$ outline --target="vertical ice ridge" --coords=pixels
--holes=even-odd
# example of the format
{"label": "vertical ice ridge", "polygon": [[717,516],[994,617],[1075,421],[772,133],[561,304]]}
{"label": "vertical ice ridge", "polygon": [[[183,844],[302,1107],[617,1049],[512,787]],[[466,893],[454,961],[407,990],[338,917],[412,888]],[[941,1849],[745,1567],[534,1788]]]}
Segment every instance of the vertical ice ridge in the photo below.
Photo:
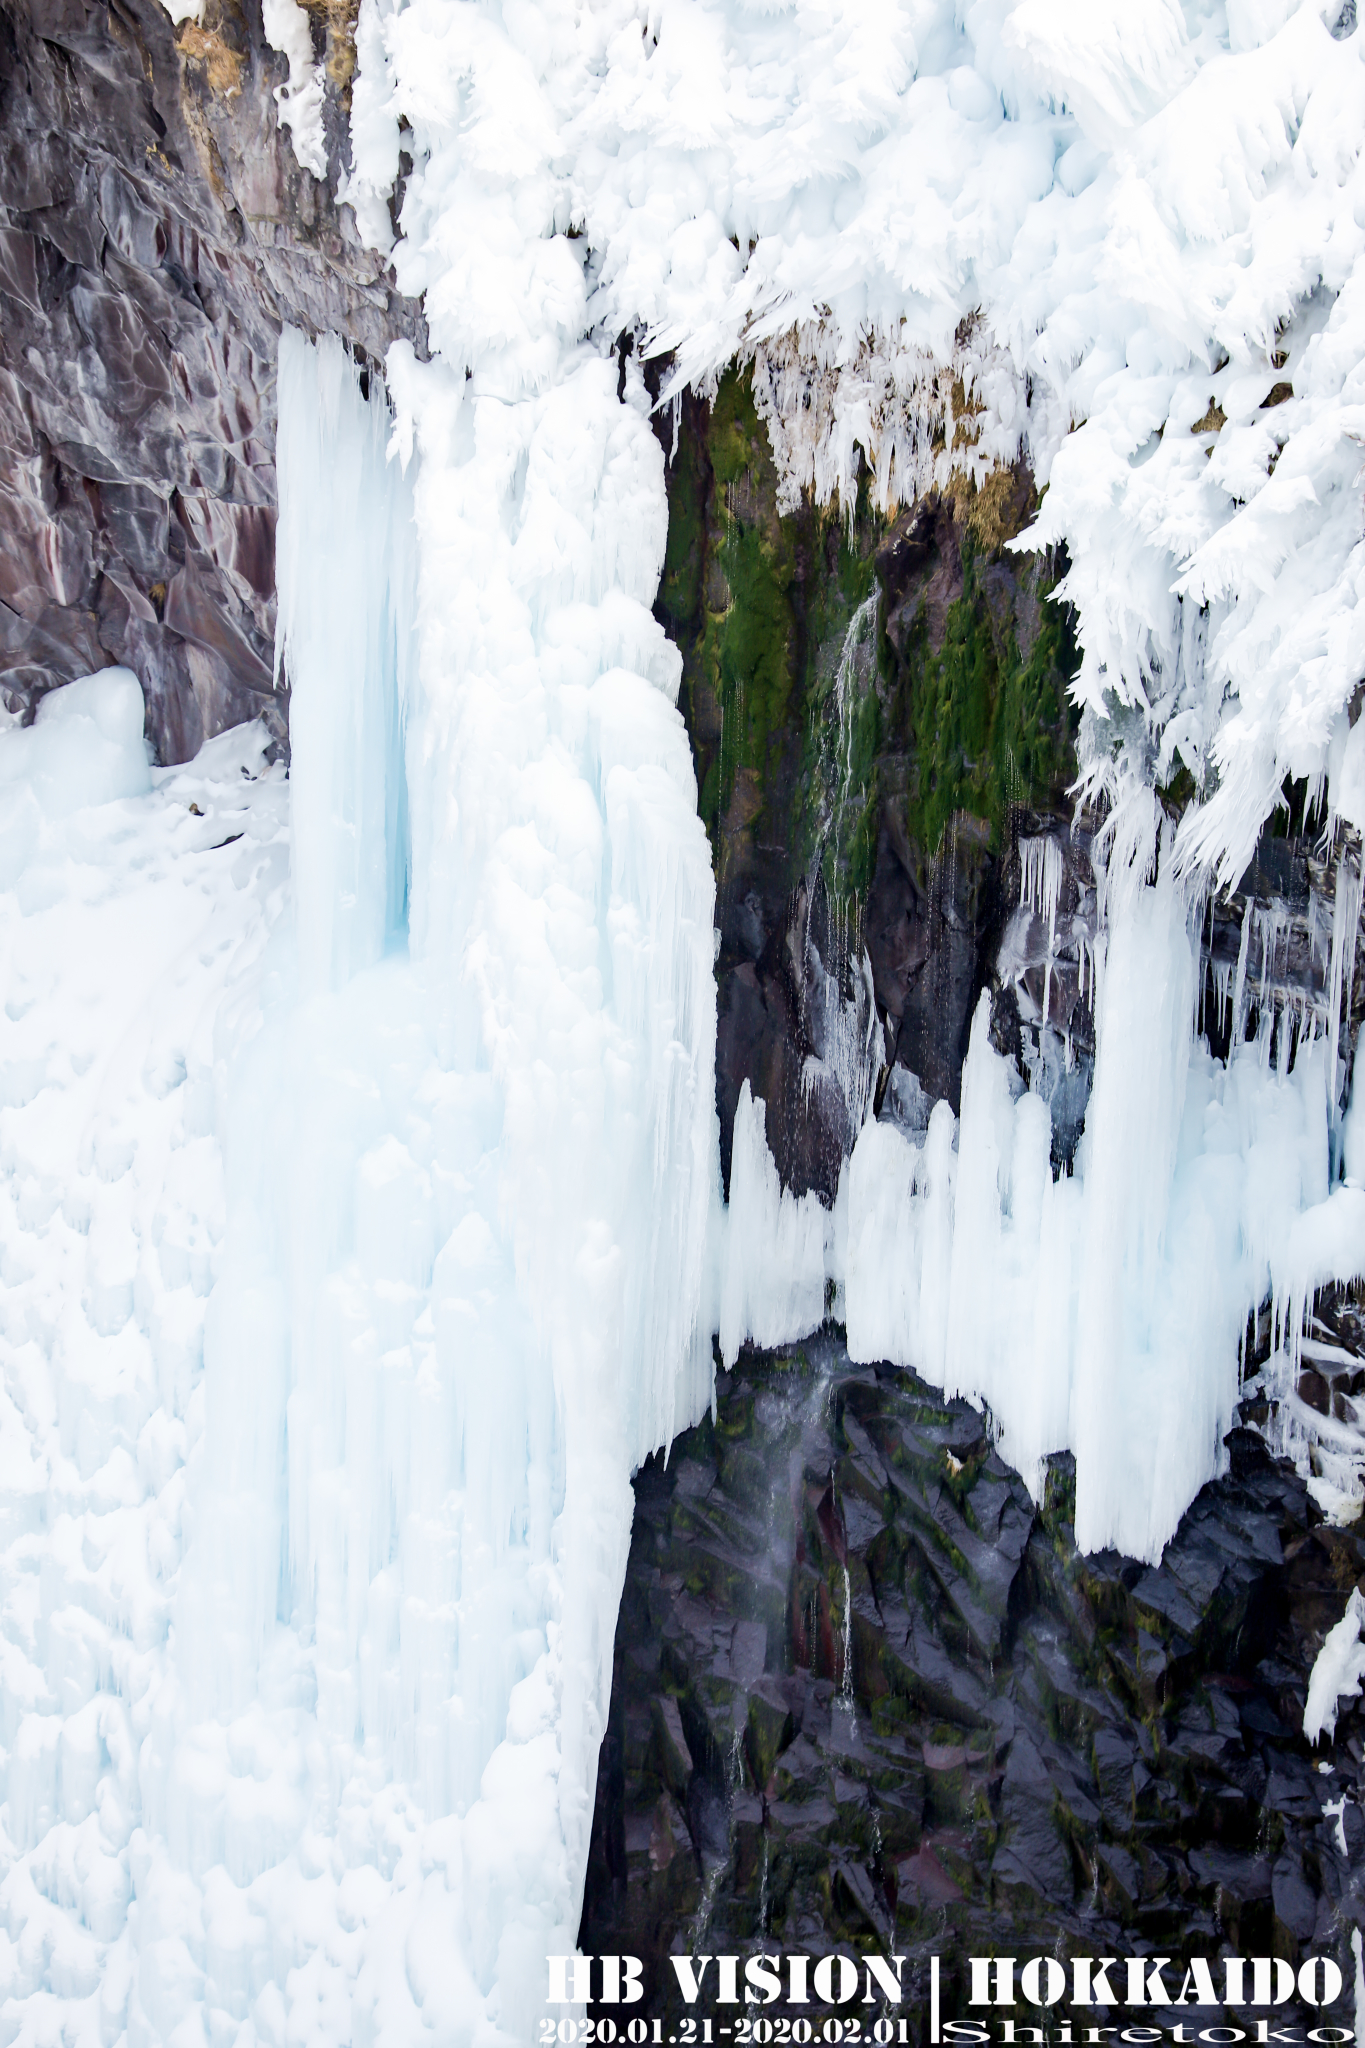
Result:
{"label": "vertical ice ridge", "polygon": [[1020,838],[1021,883],[1020,898],[1047,924],[1047,945],[1042,1012],[1045,1022],[1049,1017],[1050,982],[1054,960],[1057,915],[1063,875],[1062,846],[1052,834]]}
{"label": "vertical ice ridge", "polygon": [[1335,1120],[1340,1095],[1338,1064],[1343,993],[1349,1017],[1354,991],[1355,966],[1362,905],[1362,879],[1358,855],[1354,858],[1344,849],[1338,862],[1333,909],[1327,995],[1328,1046],[1326,1068],[1330,1110]]}
{"label": "vertical ice ridge", "polygon": [[[384,455],[387,425],[333,348],[289,344],[282,375],[282,471],[292,462],[280,563],[284,646],[305,700],[295,743],[297,916],[305,987],[329,988],[335,1025],[338,1063],[378,1082],[350,1206],[318,1232],[319,1185],[287,1225],[295,1339],[286,1426],[297,1599],[313,1618],[318,1725],[348,1798],[373,1811],[373,1767],[412,1803],[409,1827],[444,1829],[459,1862],[420,1882],[418,1912],[438,1912],[453,1955],[426,1987],[396,1981],[372,1946],[356,1994],[386,2038],[452,2022],[473,1998],[501,2039],[529,2036],[547,1952],[573,1947],[637,1460],[699,1414],[711,1390],[704,1256],[715,1181],[713,884],[670,653],[648,611],[663,554],[663,467],[636,381],[622,404],[613,363],[571,348],[545,385],[512,396],[399,354],[391,369],[417,451],[412,485]],[[386,960],[357,933],[381,933],[392,789],[405,787],[412,828],[411,954]],[[361,529],[357,556],[328,557],[328,493]],[[300,1135],[302,1171],[332,1150],[317,1123]],[[394,612],[417,627],[415,654],[393,653]],[[365,731],[395,732],[397,705],[406,729],[403,747],[366,745]],[[413,1516],[448,1550],[424,1560]],[[409,491],[416,517],[416,578],[408,579]]]}
{"label": "vertical ice ridge", "polygon": [[410,862],[404,727],[415,641],[417,539],[409,480],[386,456],[392,418],[380,379],[363,398],[358,368],[336,337],[325,337],[314,349],[298,332],[286,328],[280,344],[276,573],[280,594],[275,669],[285,668],[290,689],[295,905],[303,980],[308,989],[337,988],[405,935]]}

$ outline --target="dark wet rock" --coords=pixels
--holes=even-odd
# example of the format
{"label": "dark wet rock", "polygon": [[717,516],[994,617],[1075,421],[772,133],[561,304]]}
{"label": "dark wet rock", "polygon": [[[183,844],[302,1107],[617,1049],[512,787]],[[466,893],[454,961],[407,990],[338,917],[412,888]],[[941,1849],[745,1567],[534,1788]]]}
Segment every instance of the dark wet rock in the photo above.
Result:
{"label": "dark wet rock", "polygon": [[320,182],[298,167],[272,97],[288,66],[264,39],[259,0],[206,0],[199,20],[175,24],[157,0],[0,0],[0,571],[0,687],[9,706],[29,711],[47,689],[110,662],[127,662],[144,683],[150,736],[162,761],[185,759],[213,732],[263,713],[285,739],[288,696],[273,685],[276,360],[281,325],[339,333],[373,361],[400,335],[423,341],[421,310],[395,293],[385,259],[359,246],[350,209],[335,203],[353,52],[354,6],[330,6],[319,40],[328,75],[329,179]]}
{"label": "dark wet rock", "polygon": [[[1360,1806],[1365,1709],[1344,1705],[1334,1744],[1315,1755],[1300,1735],[1310,1665],[1365,1562],[1359,1537],[1321,1524],[1301,1479],[1244,1426],[1230,1433],[1230,1472],[1202,1490],[1157,1568],[1109,1553],[1079,1558],[1072,1539],[1073,1464],[1054,1458],[1040,1508],[993,1451],[979,1415],[901,1371],[855,1369],[833,1336],[790,1356],[750,1355],[718,1383],[717,1414],[640,1472],[580,1939],[585,1950],[642,1956],[650,2013],[676,2019],[668,1952],[898,1953],[921,2004],[930,1954],[943,1964],[945,2011],[965,2000],[965,1957],[986,1954],[1170,1955],[1176,1984],[1189,1956],[1331,1954],[1353,1983],[1352,1929],[1365,1926],[1365,1819]],[[1315,2024],[1290,2001],[1276,2024]],[[694,1760],[685,1795],[676,1786],[681,1756]],[[664,1755],[660,1727],[686,1731]]]}
{"label": "dark wet rock", "polygon": [[1030,803],[1063,830],[1066,786],[1075,774],[1066,681],[1075,663],[1066,613],[1041,603],[1058,565],[1009,553],[1004,544],[1028,516],[1029,486],[1021,474],[985,508],[931,495],[891,526],[866,502],[778,511],[778,478],[745,372],[728,374],[710,404],[684,397],[675,449],[671,412],[659,417],[669,461],[670,539],[657,612],[684,656],[682,703],[696,759],[701,814],[712,837],[718,885],[718,1101],[727,1187],[734,1115],[744,1081],[765,1101],[768,1142],[785,1186],[833,1201],[841,1163],[861,1125],[862,1100],[846,1069],[847,1039],[878,1037],[874,1071],[888,1051],[928,1097],[957,1103],[971,1011],[987,981],[1016,825]]}
{"label": "dark wet rock", "polygon": [[684,1733],[676,1700],[666,1695],[656,1695],[651,1702],[659,1772],[668,1789],[685,1798],[693,1772],[693,1759]]}
{"label": "dark wet rock", "polygon": [[772,1777],[777,1761],[797,1735],[789,1684],[758,1676],[754,1680],[747,1700],[746,1754],[751,1774],[757,1787],[765,1788]]}
{"label": "dark wet rock", "polygon": [[[880,1065],[881,1025],[834,913],[822,877],[800,877],[774,918],[759,958],[722,971],[719,978],[716,1086],[722,1122],[723,1166],[728,1181],[734,1118],[744,1082],[764,1102],[767,1140],[784,1186],[801,1195],[812,1189],[833,1202],[843,1161],[851,1150]],[[849,1040],[861,1050],[852,1055]]]}

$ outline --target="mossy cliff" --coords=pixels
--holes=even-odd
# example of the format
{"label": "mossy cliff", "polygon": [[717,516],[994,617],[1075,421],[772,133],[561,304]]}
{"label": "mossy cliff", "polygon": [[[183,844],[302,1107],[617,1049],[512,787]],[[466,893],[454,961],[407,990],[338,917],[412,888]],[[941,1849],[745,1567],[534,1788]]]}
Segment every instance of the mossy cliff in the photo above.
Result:
{"label": "mossy cliff", "polygon": [[1027,473],[1001,472],[986,489],[924,500],[892,523],[876,514],[863,491],[856,505],[778,512],[777,471],[746,373],[729,372],[711,404],[685,397],[669,463],[670,535],[657,613],[684,656],[683,708],[696,756],[700,807],[715,853],[721,938],[719,1088],[725,1155],[742,1080],[767,1101],[769,1139],[786,1183],[833,1193],[841,1149],[837,1133],[812,1127],[803,964],[813,939],[826,971],[844,979],[864,944],[872,962],[878,1013],[902,1060],[930,1092],[956,1100],[966,1029],[1020,816],[1062,811],[1074,767],[1074,718],[1066,692],[1077,658],[1066,608],[1047,601],[1060,565],[1008,548],[1034,510]]}

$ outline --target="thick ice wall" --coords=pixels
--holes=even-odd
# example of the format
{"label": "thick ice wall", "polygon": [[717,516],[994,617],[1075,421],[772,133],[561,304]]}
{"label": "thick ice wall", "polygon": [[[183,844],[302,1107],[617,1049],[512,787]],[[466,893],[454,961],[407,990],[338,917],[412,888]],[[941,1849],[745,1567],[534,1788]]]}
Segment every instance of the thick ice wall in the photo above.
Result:
{"label": "thick ice wall", "polygon": [[[708,1226],[717,1185],[711,867],[676,696],[677,662],[648,610],[664,542],[662,462],[640,386],[587,348],[568,354],[561,387],[520,399],[454,387],[473,434],[443,440],[444,371],[404,362],[409,463],[386,459],[389,410],[338,349],[285,344],[281,617],[297,703],[292,781],[262,769],[258,729],[150,790],[139,689],[118,671],[54,696],[34,729],[0,732],[0,779],[22,795],[8,878],[3,1133],[4,1374],[34,1412],[0,1415],[16,1509],[4,1566],[13,1587],[33,1546],[63,1560],[39,1634],[8,1608],[10,1920],[0,1963],[13,1996],[39,1993],[26,1941],[80,1952],[70,1997],[158,2040],[198,2011],[210,2026],[316,2025],[325,2036],[530,2038],[548,1953],[573,1949],[636,1463],[710,1398]],[[77,1856],[84,1874],[44,1902],[33,1877]],[[405,790],[413,824],[412,946],[404,934]],[[416,492],[422,556],[405,550]]]}
{"label": "thick ice wall", "polygon": [[[708,1216],[717,1173],[713,1096],[712,877],[685,734],[675,708],[678,662],[648,611],[664,542],[662,461],[636,377],[618,401],[616,367],[586,349],[568,356],[558,385],[509,407],[500,391],[411,364],[395,378],[422,452],[416,506],[423,538],[421,683],[412,706],[413,944],[433,982],[439,1039],[452,1066],[486,1065],[500,1100],[500,1148],[489,1181],[486,1219],[523,1322],[522,1350],[548,1377],[563,1455],[563,1506],[557,1534],[558,1802],[571,1885],[580,1882],[631,1511],[629,1474],[642,1455],[703,1408],[710,1390],[709,1330],[701,1299]],[[507,1863],[518,1785],[512,1777],[465,1850],[485,1892],[514,1919],[530,1878]],[[434,1302],[439,1353],[443,1310],[439,1269]]]}
{"label": "thick ice wall", "polygon": [[[405,1832],[453,1814],[460,1859],[392,1910],[438,1914],[456,1959],[427,1999],[426,2019],[486,2000],[511,2040],[526,2034],[547,1950],[572,1947],[631,1511],[630,1470],[710,1398],[710,1344],[701,1288],[716,1164],[711,871],[676,694],[678,665],[648,610],[664,544],[662,465],[637,382],[620,403],[615,368],[587,350],[569,359],[562,387],[515,406],[400,358],[400,439],[415,436],[421,632],[416,662],[396,689],[392,618],[402,619],[402,550],[385,549],[410,490],[344,360],[299,346],[286,384],[285,493],[302,535],[337,526],[339,550],[292,544],[280,555],[287,655],[311,694],[295,733],[295,860],[302,1002],[284,998],[225,1083],[249,1137],[229,1151],[229,1248],[206,1360],[214,1429],[181,1615],[194,1700],[170,1742],[165,1824],[176,1811],[174,1758],[209,1739],[194,1723],[216,1701],[257,1719],[278,1752],[290,1734],[278,1672],[301,1664],[315,1689],[315,1726],[356,1841],[379,1856],[377,1783],[404,1800]],[[407,786],[413,837],[410,956],[374,957],[385,937],[386,777]],[[419,2023],[410,1983],[391,1981],[379,1946],[359,1993],[385,2029]],[[236,1881],[266,1884],[292,1838],[236,1836]],[[406,717],[406,770],[367,743],[397,699]],[[381,542],[347,552],[346,505]],[[280,1805],[299,1819],[319,1793],[316,1780]],[[449,435],[451,389],[473,432]],[[248,1105],[275,1102],[263,1130]],[[319,618],[318,646],[294,652]]]}

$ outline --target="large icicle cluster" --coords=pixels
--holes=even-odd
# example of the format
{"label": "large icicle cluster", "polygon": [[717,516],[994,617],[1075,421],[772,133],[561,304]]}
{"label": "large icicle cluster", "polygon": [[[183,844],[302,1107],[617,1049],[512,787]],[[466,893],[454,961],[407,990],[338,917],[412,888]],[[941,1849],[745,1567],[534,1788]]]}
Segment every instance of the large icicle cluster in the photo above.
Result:
{"label": "large icicle cluster", "polygon": [[642,323],[655,345],[675,349],[677,379],[706,379],[735,353],[756,356],[759,394],[792,486],[849,495],[865,456],[884,506],[959,468],[981,485],[993,465],[1023,453],[1048,494],[1029,543],[1065,541],[1081,628],[1085,763],[1094,789],[1121,801],[1185,761],[1205,799],[1188,816],[1177,855],[1236,882],[1286,773],[1331,781],[1334,808],[1365,825],[1365,736],[1349,736],[1348,702],[1365,665],[1359,472],[1365,330],[1365,78],[1354,5],[1338,0],[1163,0],[1085,5],[1039,0],[924,0],[913,8],[747,8],[659,3],[644,22],[619,14],[580,172],[584,223],[602,255],[600,294],[618,324]]}
{"label": "large icicle cluster", "polygon": [[1076,1540],[1156,1560],[1197,1490],[1220,1466],[1237,1396],[1246,1317],[1270,1294],[1290,1346],[1315,1288],[1358,1267],[1365,1249],[1365,1186],[1330,1187],[1325,1038],[1303,1037],[1291,1072],[1270,1063],[1271,1021],[1225,1065],[1191,1042],[1197,950],[1170,872],[1116,918],[1100,988],[1095,1081],[1073,1174],[1053,1179],[1050,1106],[990,1044],[990,996],[982,996],[963,1073],[961,1119],[940,1101],[918,1132],[892,1116],[864,1125],[831,1212],[780,1189],[764,1133],[762,1105],[742,1096],[736,1124],[720,1315],[721,1352],[732,1364],[746,1336],[769,1345],[818,1328],[830,1285],[837,1289],[853,1358],[910,1365],[932,1383],[989,1405],[1004,1453],[1040,1495],[1046,1457],[1068,1447],[1077,1454]]}

